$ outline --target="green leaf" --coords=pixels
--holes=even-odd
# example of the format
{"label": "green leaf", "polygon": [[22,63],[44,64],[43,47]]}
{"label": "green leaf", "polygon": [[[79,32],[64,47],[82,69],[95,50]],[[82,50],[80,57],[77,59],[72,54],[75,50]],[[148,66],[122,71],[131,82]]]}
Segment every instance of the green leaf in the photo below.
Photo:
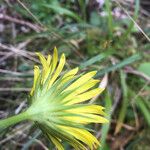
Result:
{"label": "green leaf", "polygon": [[143,99],[138,98],[136,101],[136,103],[139,108],[143,114],[149,126],[150,126],[150,111],[147,107]]}
{"label": "green leaf", "polygon": [[119,117],[117,121],[116,129],[115,130],[115,134],[116,134],[121,130],[122,124],[124,121],[126,115],[128,103],[128,97],[127,99],[128,92],[128,88],[127,87],[125,78],[126,78],[125,74],[122,70],[120,73],[121,79],[121,83],[123,94],[123,100],[120,112],[119,113]]}
{"label": "green leaf", "polygon": [[[108,113],[107,118],[109,121],[109,123],[105,124],[102,125],[102,128],[101,133],[102,133],[100,142],[101,144],[101,145],[98,150],[102,150],[106,148],[104,147],[107,147],[106,140],[108,132],[110,127],[111,119],[111,110],[110,112],[112,105],[112,101],[109,93],[108,91],[105,97],[105,112],[107,115]],[[108,147],[107,149],[109,149]]]}
{"label": "green leaf", "polygon": [[110,51],[106,53],[102,53],[93,57],[90,59],[80,64],[80,69],[86,68],[87,67],[97,62],[99,62],[103,60],[103,59],[108,57],[110,55],[114,53],[114,51]]}
{"label": "green leaf", "polygon": [[108,67],[107,67],[99,71],[98,72],[96,76],[97,77],[104,75],[106,73],[110,73],[108,72],[114,71],[123,67],[136,61],[140,59],[141,59],[141,55],[140,54],[136,54],[134,55],[133,55],[118,63],[112,66]]}
{"label": "green leaf", "polygon": [[44,5],[42,6],[44,6],[53,10],[53,11],[62,15],[66,15],[71,17],[75,19],[80,22],[82,22],[81,18],[77,15],[71,11],[58,5],[59,4],[55,5],[57,4],[54,5],[48,4]]}
{"label": "green leaf", "polygon": [[[129,24],[127,29],[122,37],[122,39],[120,40],[124,41],[130,34],[132,32],[135,30],[135,25],[134,27],[135,23],[131,20]],[[139,12],[140,8],[140,1],[138,0],[135,1],[135,6],[133,20],[134,18],[135,22],[138,17]],[[137,27],[136,28],[137,30]]]}
{"label": "green leaf", "polygon": [[109,34],[110,38],[112,38],[113,30],[114,27],[113,22],[112,13],[111,2],[108,0],[105,1],[106,10],[108,13],[108,22]]}
{"label": "green leaf", "polygon": [[138,68],[139,71],[142,72],[147,75],[150,76],[150,62],[144,62],[146,63],[141,63],[139,67]]}
{"label": "green leaf", "polygon": [[24,144],[23,145],[22,150],[28,150],[29,148],[36,140],[41,134],[41,131],[36,130],[34,134],[33,133],[33,137],[30,136],[30,139]]}

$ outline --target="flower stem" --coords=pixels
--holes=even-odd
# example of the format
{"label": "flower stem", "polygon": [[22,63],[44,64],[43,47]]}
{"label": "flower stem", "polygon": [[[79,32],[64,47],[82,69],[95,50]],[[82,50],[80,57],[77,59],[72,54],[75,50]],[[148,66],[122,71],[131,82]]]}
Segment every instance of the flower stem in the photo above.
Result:
{"label": "flower stem", "polygon": [[0,120],[0,130],[4,129],[10,126],[25,120],[29,119],[29,114],[27,112],[23,112],[17,115],[15,115],[11,117],[4,119]]}

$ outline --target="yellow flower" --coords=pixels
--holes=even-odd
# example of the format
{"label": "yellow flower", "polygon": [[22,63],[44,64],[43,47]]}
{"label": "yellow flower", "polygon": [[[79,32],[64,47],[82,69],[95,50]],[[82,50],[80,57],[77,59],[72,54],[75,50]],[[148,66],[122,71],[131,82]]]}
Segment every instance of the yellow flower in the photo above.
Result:
{"label": "yellow flower", "polygon": [[88,131],[92,131],[86,127],[87,124],[94,123],[104,123],[109,122],[104,117],[103,107],[98,105],[85,103],[87,101],[103,91],[104,88],[92,88],[100,81],[93,78],[97,71],[92,71],[85,74],[77,75],[78,68],[76,68],[64,73],[62,73],[63,68],[65,64],[65,56],[63,53],[58,64],[58,53],[56,48],[54,48],[54,52],[53,57],[50,55],[47,56],[47,60],[42,54],[38,53],[37,54],[42,65],[42,70],[37,66],[34,67],[34,81],[32,89],[30,93],[30,99],[29,97],[30,106],[27,111],[32,117],[32,118],[42,131],[51,141],[56,146],[58,150],[63,150],[62,142],[67,141],[71,145],[77,150],[85,150],[87,145],[91,150],[96,148],[99,144],[99,141]]}

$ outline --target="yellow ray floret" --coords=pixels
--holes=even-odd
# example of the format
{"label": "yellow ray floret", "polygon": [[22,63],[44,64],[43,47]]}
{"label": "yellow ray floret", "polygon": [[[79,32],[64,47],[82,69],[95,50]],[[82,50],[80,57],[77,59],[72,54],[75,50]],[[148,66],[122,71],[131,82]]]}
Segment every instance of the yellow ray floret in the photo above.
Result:
{"label": "yellow ray floret", "polygon": [[86,113],[93,114],[105,115],[105,113],[103,111],[104,107],[96,105],[89,105],[91,106],[86,106],[79,108],[81,107],[77,108],[79,107],[75,108],[74,108],[67,110],[66,111],[66,112],[70,112],[70,113],[74,112],[76,114],[82,114]]}
{"label": "yellow ray floret", "polygon": [[90,72],[82,76],[72,84],[67,88],[66,88],[65,92],[66,91],[72,90],[78,87],[86,82],[92,78],[96,73],[96,71],[91,71],[93,72]]}
{"label": "yellow ray floret", "polygon": [[57,48],[55,46],[54,51],[52,63],[52,74],[55,69],[57,65],[58,59],[58,55]]}
{"label": "yellow ray floret", "polygon": [[71,127],[59,126],[59,127],[67,132],[67,133],[72,135],[79,140],[83,142],[90,147],[91,150],[97,145],[99,145],[99,143],[97,139],[89,132],[83,129],[75,128]]}
{"label": "yellow ray floret", "polygon": [[60,140],[55,137],[54,137],[50,135],[49,136],[51,140],[54,144],[58,150],[64,150],[64,149],[61,143],[60,144]]}
{"label": "yellow ray floret", "polygon": [[82,94],[78,95],[73,98],[69,99],[68,97],[63,100],[63,102],[67,102],[67,105],[70,105],[83,102],[88,100],[92,98],[101,93],[104,89],[98,88],[91,90]]}
{"label": "yellow ray floret", "polygon": [[52,87],[51,86],[55,81],[60,74],[64,66],[65,62],[65,56],[66,55],[62,54],[59,64],[56,70],[49,83],[49,84],[48,88]]}
{"label": "yellow ray floret", "polygon": [[76,73],[77,75],[78,69],[79,71],[78,67],[69,71],[64,75],[62,79],[66,78],[70,76],[74,76]]}
{"label": "yellow ray floret", "polygon": [[39,58],[42,65],[44,69],[47,69],[48,68],[48,64],[47,61],[44,56],[40,53],[36,53]]}
{"label": "yellow ray floret", "polygon": [[64,85],[65,83],[74,78],[78,71],[78,67],[69,71],[64,75],[63,74],[62,80],[58,87],[58,89]]}
{"label": "yellow ray floret", "polygon": [[84,92],[88,90],[94,86],[101,81],[99,80],[91,79],[77,89],[76,91],[75,89],[75,93],[79,94]]}
{"label": "yellow ray floret", "polygon": [[76,116],[70,116],[72,117],[68,116],[62,117],[61,120],[63,118],[65,120],[71,121],[71,122],[83,124],[96,123],[108,123],[108,120],[103,117],[96,115],[92,114],[76,113],[84,116],[78,116],[80,117]]}
{"label": "yellow ray floret", "polygon": [[[78,95],[88,90],[98,83],[99,81],[100,80],[96,80],[93,79],[89,80],[89,81],[85,83],[81,86],[75,90],[73,91],[75,92],[73,92],[67,96],[65,97],[67,98],[63,99],[63,101],[67,101],[73,99],[75,99],[77,95]],[[64,91],[62,92],[67,92],[65,91]]]}
{"label": "yellow ray floret", "polygon": [[34,66],[34,79],[33,86],[31,90],[30,95],[32,95],[35,89],[36,83],[40,73],[40,70],[38,66]]}
{"label": "yellow ray floret", "polygon": [[[40,62],[41,62],[43,67],[42,72],[42,78],[41,83],[44,83],[46,80],[50,72],[50,65],[49,67],[50,59],[50,55],[48,59],[49,59],[47,62],[46,58],[40,53],[36,53],[38,56],[40,60]],[[48,61],[49,61],[49,62],[48,63]]]}
{"label": "yellow ray floret", "polygon": [[50,66],[52,57],[50,56],[52,55],[48,55],[47,59],[47,63],[50,68]]}

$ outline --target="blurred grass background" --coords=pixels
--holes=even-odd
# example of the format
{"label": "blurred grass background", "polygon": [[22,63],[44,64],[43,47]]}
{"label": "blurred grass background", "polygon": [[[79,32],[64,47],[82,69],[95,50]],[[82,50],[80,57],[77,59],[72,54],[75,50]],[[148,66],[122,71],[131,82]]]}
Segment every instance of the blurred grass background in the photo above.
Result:
{"label": "blurred grass background", "polygon": [[[100,141],[102,145],[98,150],[149,150],[150,144],[150,85],[150,19],[150,4],[149,0],[116,0],[118,1],[102,0],[46,0],[42,1],[38,0],[0,0],[0,117],[4,118],[13,114],[16,114],[25,109],[27,105],[26,97],[32,85],[33,71],[33,65],[39,62],[34,52],[39,51],[44,54],[52,53],[54,46],[57,46],[59,54],[65,53],[67,57],[67,62],[66,69],[73,68],[79,66],[81,72],[92,70],[98,70],[96,78],[101,78],[108,73],[108,84],[107,88],[103,94],[94,100],[95,103],[99,103],[106,107],[106,112],[110,123],[102,126],[98,125],[91,125],[95,130],[95,134]],[[47,149],[49,148],[54,149],[49,142],[44,138],[39,130],[30,123],[25,122],[6,130],[1,136],[0,145],[0,149],[5,150],[9,149],[14,150],[26,150],[30,149],[35,150]],[[65,150],[72,149],[64,142]]]}

